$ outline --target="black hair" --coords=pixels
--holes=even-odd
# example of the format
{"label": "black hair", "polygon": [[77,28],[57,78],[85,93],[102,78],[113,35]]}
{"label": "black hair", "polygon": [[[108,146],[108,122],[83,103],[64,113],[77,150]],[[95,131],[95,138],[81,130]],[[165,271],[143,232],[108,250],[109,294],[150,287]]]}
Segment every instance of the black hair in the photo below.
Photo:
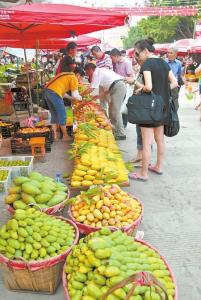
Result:
{"label": "black hair", "polygon": [[100,52],[101,50],[102,49],[98,46],[94,46],[91,48],[91,52]]}
{"label": "black hair", "polygon": [[86,70],[91,70],[89,69],[95,70],[96,69],[96,65],[93,63],[87,63],[84,68]]}
{"label": "black hair", "polygon": [[66,55],[62,60],[61,63],[61,67],[60,71],[63,72],[73,72],[74,70],[74,66],[72,66],[76,63],[75,62],[70,56]]}
{"label": "black hair", "polygon": [[65,55],[66,53],[66,48],[62,48],[58,51],[62,54]]}
{"label": "black hair", "polygon": [[76,49],[77,48],[77,44],[74,42],[69,42],[66,47],[66,51],[69,51],[71,49]]}
{"label": "black hair", "polygon": [[121,56],[122,55],[120,50],[119,50],[116,48],[115,48],[110,51],[110,55],[115,56]]}
{"label": "black hair", "polygon": [[155,50],[154,45],[153,47],[154,41],[154,39],[149,37],[146,39],[139,40],[135,43],[134,47],[136,47],[140,49],[142,51],[146,49],[151,52],[154,52]]}
{"label": "black hair", "polygon": [[85,73],[82,67],[78,66],[77,66],[74,71],[75,74],[80,74],[83,78],[85,75]]}

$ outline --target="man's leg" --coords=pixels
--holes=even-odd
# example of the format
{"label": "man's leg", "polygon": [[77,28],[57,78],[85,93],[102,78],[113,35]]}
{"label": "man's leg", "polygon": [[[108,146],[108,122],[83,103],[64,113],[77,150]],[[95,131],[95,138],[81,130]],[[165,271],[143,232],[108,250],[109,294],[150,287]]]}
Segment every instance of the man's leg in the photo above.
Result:
{"label": "man's leg", "polygon": [[174,103],[176,111],[178,111],[179,107],[179,100],[178,102],[179,94],[179,90],[177,86],[176,88],[172,89],[171,92],[172,99]]}
{"label": "man's leg", "polygon": [[123,82],[119,81],[121,82],[116,83],[112,89],[110,94],[111,98],[111,100],[109,108],[109,115],[111,122],[114,127],[114,133],[117,138],[120,137],[125,137],[125,130],[123,124],[121,111],[121,107],[125,97],[126,93],[126,86]]}

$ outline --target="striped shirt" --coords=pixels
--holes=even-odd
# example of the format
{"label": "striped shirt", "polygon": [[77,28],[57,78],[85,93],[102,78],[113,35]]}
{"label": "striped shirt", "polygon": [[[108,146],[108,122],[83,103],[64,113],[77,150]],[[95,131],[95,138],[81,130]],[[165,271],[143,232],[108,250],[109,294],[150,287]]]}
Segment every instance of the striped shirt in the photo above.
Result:
{"label": "striped shirt", "polygon": [[113,66],[112,61],[109,55],[104,53],[103,54],[102,58],[96,60],[96,65],[98,68],[102,68],[113,69]]}

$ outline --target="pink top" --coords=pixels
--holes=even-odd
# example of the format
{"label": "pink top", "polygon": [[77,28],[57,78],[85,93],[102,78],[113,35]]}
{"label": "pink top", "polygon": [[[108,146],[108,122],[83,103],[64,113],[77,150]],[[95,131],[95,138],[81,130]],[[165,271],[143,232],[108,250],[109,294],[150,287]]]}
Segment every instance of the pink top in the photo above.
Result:
{"label": "pink top", "polygon": [[123,77],[128,77],[133,75],[133,70],[131,61],[124,57],[121,57],[121,60],[118,62],[114,64],[114,70],[115,72]]}

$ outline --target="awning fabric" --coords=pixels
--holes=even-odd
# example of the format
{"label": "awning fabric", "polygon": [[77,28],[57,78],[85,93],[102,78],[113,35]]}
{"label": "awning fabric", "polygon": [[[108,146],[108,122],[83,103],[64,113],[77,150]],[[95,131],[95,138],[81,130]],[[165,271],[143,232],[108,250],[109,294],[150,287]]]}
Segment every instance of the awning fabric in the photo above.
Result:
{"label": "awning fabric", "polygon": [[91,32],[124,25],[127,14],[108,10],[105,10],[61,4],[35,3],[36,4],[17,6],[11,9],[0,9],[0,39],[18,39],[25,40],[30,39],[30,40],[43,38],[58,37],[63,38],[70,37],[74,35],[78,36],[79,35]]}
{"label": "awning fabric", "polygon": [[66,47],[66,46],[69,42],[74,41],[78,46],[78,50],[81,49],[85,49],[89,46],[97,44],[101,42],[101,40],[96,38],[91,37],[86,35],[81,35],[74,39],[70,38],[66,39],[62,39],[58,38],[50,39],[29,40],[24,40],[23,43],[19,40],[1,40],[0,38],[0,47],[6,47],[21,48],[25,47],[27,49],[37,49],[35,48],[44,49],[58,49]]}

